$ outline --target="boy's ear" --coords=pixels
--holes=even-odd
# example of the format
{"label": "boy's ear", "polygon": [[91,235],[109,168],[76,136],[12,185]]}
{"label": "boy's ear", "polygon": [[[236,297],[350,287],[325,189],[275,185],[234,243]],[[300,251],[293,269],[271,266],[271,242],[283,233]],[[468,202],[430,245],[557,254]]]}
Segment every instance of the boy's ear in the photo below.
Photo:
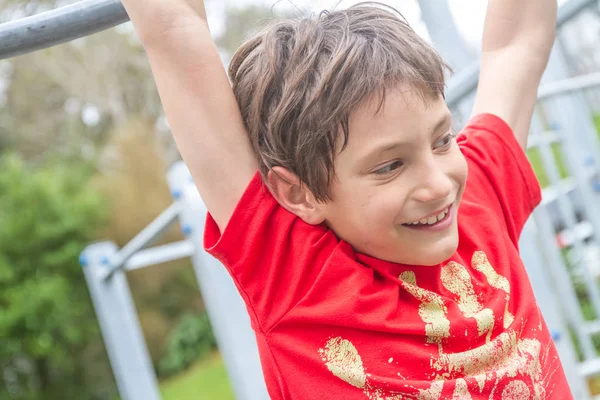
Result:
{"label": "boy's ear", "polygon": [[282,207],[296,215],[308,224],[317,225],[325,221],[321,208],[311,192],[300,180],[294,173],[283,167],[278,166],[272,168],[267,175],[267,180],[270,186],[272,194]]}

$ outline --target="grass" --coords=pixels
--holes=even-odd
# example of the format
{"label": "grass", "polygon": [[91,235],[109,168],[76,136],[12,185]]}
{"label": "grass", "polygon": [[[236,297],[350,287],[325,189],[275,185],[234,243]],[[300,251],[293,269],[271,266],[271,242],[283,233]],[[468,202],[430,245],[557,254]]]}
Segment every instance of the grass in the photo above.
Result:
{"label": "grass", "polygon": [[160,388],[162,400],[195,400],[199,399],[208,400],[235,400],[227,375],[226,370],[220,355],[214,354],[194,364],[184,372],[164,380],[160,382]]}

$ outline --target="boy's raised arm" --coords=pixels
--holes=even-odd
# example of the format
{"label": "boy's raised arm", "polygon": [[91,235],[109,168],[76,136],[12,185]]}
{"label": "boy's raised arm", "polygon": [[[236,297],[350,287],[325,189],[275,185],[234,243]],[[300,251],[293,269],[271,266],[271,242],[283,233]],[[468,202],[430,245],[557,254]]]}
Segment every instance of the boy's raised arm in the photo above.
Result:
{"label": "boy's raised arm", "polygon": [[557,9],[557,0],[489,0],[484,29],[480,78],[473,114],[489,112],[495,114],[502,118],[510,125],[522,147],[526,148],[530,123],[537,97],[537,91],[543,72],[546,67],[555,36]]}
{"label": "boy's raised arm", "polygon": [[257,169],[257,165],[241,117],[239,110],[219,55],[209,32],[203,0],[122,0],[124,5],[146,50],[165,112],[178,147],[191,172],[200,193],[208,209],[222,232],[227,224],[241,196]]}

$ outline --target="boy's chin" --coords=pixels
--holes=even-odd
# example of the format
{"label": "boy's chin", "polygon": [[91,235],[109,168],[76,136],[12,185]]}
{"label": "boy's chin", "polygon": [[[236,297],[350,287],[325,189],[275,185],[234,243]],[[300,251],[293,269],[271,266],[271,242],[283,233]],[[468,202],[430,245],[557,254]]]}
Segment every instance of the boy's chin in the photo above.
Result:
{"label": "boy's chin", "polygon": [[447,261],[456,253],[458,246],[458,240],[453,241],[447,241],[451,243],[439,243],[433,248],[429,251],[423,252],[415,257],[414,265],[429,266],[433,266],[438,265]]}

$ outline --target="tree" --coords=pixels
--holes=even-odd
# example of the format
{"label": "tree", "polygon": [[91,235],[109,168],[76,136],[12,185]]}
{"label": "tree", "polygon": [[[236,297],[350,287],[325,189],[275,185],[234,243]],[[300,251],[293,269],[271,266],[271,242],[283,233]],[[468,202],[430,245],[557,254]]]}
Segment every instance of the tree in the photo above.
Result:
{"label": "tree", "polygon": [[[58,154],[63,157],[93,159],[114,130],[118,130],[133,116],[140,116],[156,122],[162,115],[159,97],[152,79],[150,68],[140,42],[136,39],[131,25],[122,25],[116,28],[108,30],[67,43],[9,59],[0,62],[0,146],[11,148],[19,152],[29,161],[40,161]],[[75,0],[59,1],[39,0],[26,2],[11,0],[0,0],[0,21],[29,15],[70,3]]]}
{"label": "tree", "polygon": [[0,156],[0,339],[0,377],[4,377],[4,385],[0,385],[0,398],[27,399],[50,398],[72,398],[85,399],[98,383],[86,381],[83,367],[89,344],[100,341],[97,324],[83,275],[78,264],[78,256],[88,242],[94,238],[105,218],[103,202],[96,190],[86,184],[91,169],[80,166],[50,164],[42,168],[32,169],[15,155]]}

